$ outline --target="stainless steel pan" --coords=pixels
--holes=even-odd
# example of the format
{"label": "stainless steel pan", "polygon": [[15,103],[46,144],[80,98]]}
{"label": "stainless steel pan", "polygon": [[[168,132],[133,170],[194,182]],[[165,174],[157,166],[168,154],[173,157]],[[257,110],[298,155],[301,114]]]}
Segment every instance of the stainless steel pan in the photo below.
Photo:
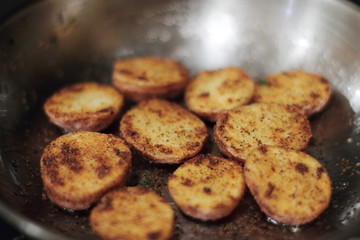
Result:
{"label": "stainless steel pan", "polygon": [[[205,223],[183,216],[177,209],[174,239],[307,239],[311,238],[342,239],[360,235],[358,227],[360,222],[360,26],[360,9],[348,2],[337,0],[241,0],[199,0],[195,1],[135,0],[129,1],[59,0],[55,1],[38,1],[4,22],[0,27],[0,215],[29,236],[42,239],[99,239],[91,232],[88,222],[88,211],[71,212],[58,208],[49,201],[43,192],[39,171],[39,161],[43,148],[52,140],[63,133],[48,121],[42,110],[43,101],[57,89],[70,83],[93,80],[110,84],[111,68],[115,59],[133,56],[155,55],[173,58],[183,62],[190,70],[192,75],[200,71],[214,69],[230,65],[241,67],[256,79],[268,74],[296,69],[322,74],[332,83],[334,94],[325,110],[310,119],[314,136],[306,151],[323,163],[330,175],[333,185],[333,196],[330,207],[314,222],[300,227],[281,226],[268,221],[261,212],[248,192],[232,215],[220,221]],[[141,176],[147,176],[150,180],[147,186],[172,202],[166,187],[167,178],[177,166],[152,165],[135,155],[133,171],[127,185],[136,185]],[[203,151],[220,155],[211,139]],[[106,132],[118,133],[118,120]],[[210,134],[213,125],[208,123]],[[181,97],[174,101],[182,102]]]}

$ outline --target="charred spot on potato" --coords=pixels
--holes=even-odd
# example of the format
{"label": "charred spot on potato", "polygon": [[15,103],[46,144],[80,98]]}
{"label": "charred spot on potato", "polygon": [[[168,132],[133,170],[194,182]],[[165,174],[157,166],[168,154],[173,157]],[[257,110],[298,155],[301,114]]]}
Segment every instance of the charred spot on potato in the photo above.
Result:
{"label": "charred spot on potato", "polygon": [[321,83],[326,84],[328,83],[328,80],[326,78],[322,77],[320,80]]}
{"label": "charred spot on potato", "polygon": [[173,153],[173,150],[172,149],[165,146],[161,144],[158,144],[154,146],[160,151],[160,152],[165,154],[169,154]]}
{"label": "charred spot on potato", "polygon": [[147,238],[151,240],[155,240],[159,238],[161,235],[161,233],[157,231],[158,232],[152,232],[147,234]]}
{"label": "charred spot on potato", "polygon": [[206,93],[202,93],[198,96],[201,98],[209,97],[210,93],[208,92],[204,92]]}
{"label": "charred spot on potato", "polygon": [[73,148],[67,143],[63,143],[61,146],[61,151],[63,155],[71,154],[74,155],[78,155],[79,153],[79,149],[75,148]]}
{"label": "charred spot on potato", "polygon": [[263,146],[259,146],[261,147],[259,148],[262,153],[265,154],[267,151],[267,147],[265,145],[261,145]]}
{"label": "charred spot on potato", "polygon": [[76,172],[80,172],[83,167],[82,166],[78,159],[79,153],[79,149],[70,147],[70,145],[66,143],[63,143],[60,148],[61,148],[62,158],[61,163],[67,166],[72,170]]}
{"label": "charred spot on potato", "polygon": [[325,171],[326,170],[322,167],[318,167],[320,168],[317,168],[317,178],[320,179],[322,175]]}
{"label": "charred spot on potato", "polygon": [[204,187],[203,190],[206,194],[210,194],[211,193],[211,189],[207,187]]}
{"label": "charred spot on potato", "polygon": [[190,186],[189,187],[194,185],[194,184],[190,179],[186,178],[184,182],[180,183],[186,186]]}
{"label": "charred spot on potato", "polygon": [[77,173],[79,173],[83,168],[82,164],[79,161],[77,157],[70,155],[65,155],[61,162],[62,164],[66,166],[73,171]]}
{"label": "charred spot on potato", "polygon": [[114,114],[114,108],[112,107],[108,107],[110,108],[105,108],[98,111],[98,112],[102,113],[109,112],[110,114]]}
{"label": "charred spot on potato", "polygon": [[130,161],[131,157],[131,154],[129,152],[121,151],[117,148],[113,148],[113,149],[115,152],[117,156],[126,161]]}
{"label": "charred spot on potato", "polygon": [[55,168],[57,167],[56,162],[57,161],[53,158],[49,157],[48,158],[44,158],[42,159],[43,163],[43,165],[47,168]]}
{"label": "charred spot on potato", "polygon": [[103,179],[110,171],[110,167],[108,167],[104,165],[101,166],[96,169],[97,175],[99,179]]}
{"label": "charred spot on potato", "polygon": [[58,179],[59,173],[56,169],[50,169],[47,171],[47,175],[49,176],[51,182],[58,185],[64,185],[63,181],[61,179],[61,182],[59,177]]}
{"label": "charred spot on potato", "polygon": [[217,166],[219,164],[219,160],[216,158],[211,158],[213,157],[209,158],[209,161],[210,165],[215,166]]}
{"label": "charred spot on potato", "polygon": [[108,211],[113,209],[112,200],[112,198],[108,197],[106,197],[104,201],[102,203],[102,209],[100,210],[104,211]]}
{"label": "charred spot on potato", "polygon": [[268,182],[267,189],[265,193],[265,197],[270,198],[271,198],[271,195],[275,187],[271,182]]}
{"label": "charred spot on potato", "polygon": [[192,151],[199,147],[200,145],[200,143],[198,142],[193,143],[195,142],[189,142],[187,143],[186,144],[186,148],[188,151]]}
{"label": "charred spot on potato", "polygon": [[308,172],[308,166],[305,164],[301,163],[297,163],[295,167],[296,171],[297,171],[303,175]]}
{"label": "charred spot on potato", "polygon": [[195,165],[198,166],[204,161],[202,160],[206,157],[204,155],[200,155],[196,158],[195,159]]}

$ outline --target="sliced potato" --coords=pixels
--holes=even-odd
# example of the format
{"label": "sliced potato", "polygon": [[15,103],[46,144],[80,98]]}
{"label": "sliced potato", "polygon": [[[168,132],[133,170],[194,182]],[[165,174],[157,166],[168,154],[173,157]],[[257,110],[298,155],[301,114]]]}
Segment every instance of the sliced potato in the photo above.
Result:
{"label": "sliced potato", "polygon": [[322,110],[331,97],[331,84],[322,76],[301,71],[292,71],[290,72],[275,74],[264,78],[264,84],[257,84],[255,89],[254,98],[254,102],[277,103],[295,105],[301,108],[305,114],[310,115]]}
{"label": "sliced potato", "polygon": [[242,166],[238,163],[233,161],[207,154],[208,155],[199,155],[183,163],[170,177],[168,183],[169,192],[178,207],[186,214],[194,218],[205,220],[215,220],[226,216],[230,214],[238,204],[244,193],[245,185]]}
{"label": "sliced potato", "polygon": [[193,112],[202,117],[206,118],[211,121],[216,121],[219,115],[224,112],[235,107],[244,105],[250,103],[254,90],[254,82],[243,70],[233,67],[229,67],[213,71],[206,71],[196,75],[186,88],[185,93],[185,101],[188,108]]}
{"label": "sliced potato", "polygon": [[307,145],[312,135],[309,122],[306,117],[297,107],[285,105],[277,104],[258,103],[237,108],[229,111],[221,116],[217,122],[214,129],[214,139],[221,152],[226,155],[239,161],[245,161],[252,149],[264,144],[278,146],[298,150],[304,149]]}
{"label": "sliced potato", "polygon": [[106,194],[101,200],[101,202],[91,211],[90,218],[91,228],[104,239],[130,239],[128,240],[137,239],[155,239],[157,240],[170,239],[173,233],[175,214],[169,203],[168,203],[160,196],[142,187],[128,187],[115,190]]}
{"label": "sliced potato", "polygon": [[208,135],[206,126],[199,118],[187,111],[179,105],[163,100],[149,100],[141,102],[135,107],[127,112],[122,118],[120,124],[120,132],[123,138],[133,147],[144,156],[153,161],[160,163],[180,163],[185,159],[194,156],[201,150]]}
{"label": "sliced potato", "polygon": [[331,181],[324,167],[314,158],[302,152],[276,147],[263,145],[255,149],[247,158],[244,169],[246,182],[247,185],[261,209],[265,214],[279,222],[293,225],[304,224],[311,221],[317,217],[328,207],[331,196]]}
{"label": "sliced potato", "polygon": [[155,57],[138,57],[140,58],[125,59],[119,60],[115,62],[112,78],[113,85],[128,98],[134,101],[138,101],[156,98],[173,98],[180,94],[184,89],[187,82],[188,74],[188,70],[182,65],[174,60]]}
{"label": "sliced potato", "polygon": [[131,152],[123,140],[115,136],[93,132],[74,132],[62,136],[51,142],[45,149],[40,161],[41,175],[46,193],[50,199],[61,207],[76,210],[85,209],[101,198],[103,194],[113,187],[121,185],[125,183],[131,164]]}
{"label": "sliced potato", "polygon": [[124,97],[112,87],[106,85],[102,85],[94,82],[88,82],[86,83],[79,83],[62,89],[51,96],[44,104],[44,110],[51,122],[58,126],[70,131],[99,131],[107,127],[114,119],[120,111],[123,104]]}

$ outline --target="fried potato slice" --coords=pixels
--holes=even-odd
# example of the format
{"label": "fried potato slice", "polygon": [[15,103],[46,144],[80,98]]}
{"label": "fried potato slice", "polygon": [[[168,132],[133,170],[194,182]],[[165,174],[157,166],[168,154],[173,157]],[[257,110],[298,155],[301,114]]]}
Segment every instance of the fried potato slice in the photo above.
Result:
{"label": "fried potato slice", "polygon": [[215,220],[226,216],[230,214],[238,204],[244,193],[245,187],[245,183],[242,166],[237,162],[207,154],[205,155],[199,155],[185,162],[169,177],[168,186],[169,192],[175,203],[185,214],[198,219],[205,220]]}
{"label": "fried potato slice", "polygon": [[170,239],[173,233],[175,218],[174,212],[169,203],[168,203],[160,196],[143,187],[133,187],[121,188],[108,193],[102,198],[100,203],[91,211],[90,218],[91,228],[104,239],[122,239],[126,240],[139,239],[155,239],[157,240]]}
{"label": "fried potato slice", "polygon": [[139,103],[137,106],[125,113],[120,122],[120,132],[123,138],[136,150],[144,156],[153,161],[159,163],[180,163],[185,159],[194,156],[201,150],[208,135],[206,126],[200,119],[177,104],[162,100],[147,100]]}
{"label": "fried potato slice", "polygon": [[264,80],[265,80],[264,84],[257,84],[255,89],[254,98],[254,102],[277,103],[299,106],[303,110],[306,115],[311,115],[322,110],[331,97],[331,84],[322,76],[301,71],[298,70],[284,73],[280,73],[265,77]]}
{"label": "fried potato slice", "polygon": [[318,217],[328,206],[331,198],[331,181],[325,169],[317,160],[303,152],[276,147],[263,145],[255,149],[248,157],[245,163],[244,171],[246,183],[251,192],[261,209],[266,215],[279,222],[292,225],[298,225],[307,223]]}
{"label": "fried potato slice", "polygon": [[104,193],[116,186],[124,184],[131,166],[131,154],[130,150],[123,140],[115,136],[94,132],[74,132],[59,137],[50,143],[44,150],[40,163],[41,175],[47,196],[55,203],[64,208],[78,210],[85,209],[101,198]]}
{"label": "fried potato slice", "polygon": [[197,74],[187,86],[185,90],[185,101],[188,108],[194,113],[211,121],[216,121],[220,114],[230,109],[247,104],[251,101],[254,90],[254,82],[243,70],[233,67],[225,68],[213,71],[207,71]]}
{"label": "fried potato slice", "polygon": [[81,83],[66,87],[57,92],[47,99],[44,105],[44,110],[51,122],[58,126],[70,131],[99,131],[107,127],[112,122],[123,106],[124,97],[113,88],[113,87],[92,82],[85,83]]}
{"label": "fried potato slice", "polygon": [[125,59],[119,60],[115,62],[113,71],[112,80],[114,86],[128,98],[134,101],[138,101],[156,98],[173,98],[180,94],[184,89],[187,82],[188,74],[188,70],[182,65],[174,60],[155,57],[138,57],[140,58]]}
{"label": "fried potato slice", "polygon": [[304,149],[307,145],[312,135],[310,124],[306,117],[297,107],[288,105],[262,103],[258,103],[240,107],[232,110],[222,115],[221,115],[214,128],[214,139],[221,152],[226,155],[239,161],[245,161],[252,149],[264,144],[278,146],[298,150]]}

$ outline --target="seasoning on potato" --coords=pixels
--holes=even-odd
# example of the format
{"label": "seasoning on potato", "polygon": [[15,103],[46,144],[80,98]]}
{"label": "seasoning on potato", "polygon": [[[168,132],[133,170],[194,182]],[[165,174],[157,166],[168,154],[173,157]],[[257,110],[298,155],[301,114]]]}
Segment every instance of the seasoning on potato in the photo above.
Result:
{"label": "seasoning on potato", "polygon": [[298,150],[304,149],[307,145],[312,135],[310,125],[307,118],[297,107],[293,106],[279,104],[258,103],[240,107],[233,109],[222,115],[221,115],[214,128],[214,139],[221,152],[227,156],[242,162],[246,160],[248,154],[256,147],[264,144],[278,146]]}
{"label": "seasoning on potato", "polygon": [[185,89],[185,101],[188,108],[194,113],[211,121],[216,121],[220,114],[232,108],[248,104],[252,98],[254,90],[254,82],[242,69],[232,67],[225,68],[213,71],[205,71],[197,74]]}
{"label": "seasoning on potato", "polygon": [[256,85],[254,96],[254,102],[271,103],[278,103],[282,104],[295,105],[301,108],[306,115],[311,115],[322,110],[329,100],[332,92],[330,83],[322,76],[298,70],[299,71],[293,71],[274,74],[266,77]]}
{"label": "seasoning on potato", "polygon": [[120,133],[127,143],[129,144],[143,156],[152,161],[158,163],[164,163],[173,164],[182,162],[185,159],[195,156],[201,150],[208,135],[207,129],[204,123],[198,117],[184,109],[180,105],[164,100],[150,100],[143,101],[125,113],[120,122]]}
{"label": "seasoning on potato", "polygon": [[200,220],[214,220],[222,218],[230,214],[238,204],[244,193],[245,189],[245,184],[242,166],[237,162],[207,154],[206,155],[199,155],[185,162],[169,177],[168,184],[169,193],[178,207],[187,215]]}
{"label": "seasoning on potato", "polygon": [[115,62],[112,77],[113,84],[119,91],[125,95],[125,97],[134,101],[138,101],[156,98],[173,98],[182,93],[187,82],[188,74],[187,68],[181,64],[173,60],[156,57],[136,57],[138,58],[122,59]]}
{"label": "seasoning on potato", "polygon": [[331,181],[325,169],[317,160],[303,152],[276,147],[262,145],[254,150],[247,158],[244,169],[246,183],[251,192],[261,209],[266,215],[279,222],[292,225],[297,225],[304,224],[311,221],[317,217],[328,207],[331,197]]}
{"label": "seasoning on potato", "polygon": [[56,125],[69,131],[99,131],[104,129],[110,125],[120,111],[123,105],[124,99],[123,95],[117,92],[113,87],[106,85],[93,82],[88,82],[86,83],[81,83],[66,87],[60,90],[47,99],[44,105],[44,110],[50,121]]}
{"label": "seasoning on potato", "polygon": [[169,203],[166,202],[162,197],[151,191],[141,186],[135,187],[126,187],[114,190],[108,193],[102,198],[100,203],[91,211],[90,218],[90,223],[93,230],[104,239],[122,239],[126,240],[139,239],[149,239],[164,240],[172,238],[175,221],[175,214]]}
{"label": "seasoning on potato", "polygon": [[74,132],[59,137],[50,143],[44,150],[40,163],[41,175],[46,193],[49,198],[58,205],[64,208],[76,210],[86,209],[101,198],[104,193],[116,186],[124,185],[131,166],[131,154],[130,150],[123,140],[113,135],[104,134],[95,132]]}

